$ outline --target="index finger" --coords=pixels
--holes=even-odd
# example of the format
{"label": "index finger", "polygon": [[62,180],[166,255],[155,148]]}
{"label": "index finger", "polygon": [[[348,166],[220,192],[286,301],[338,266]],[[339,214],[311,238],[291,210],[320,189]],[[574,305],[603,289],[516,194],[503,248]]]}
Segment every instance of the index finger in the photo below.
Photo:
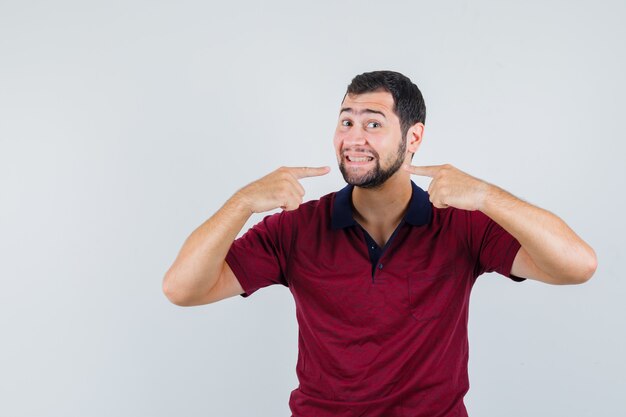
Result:
{"label": "index finger", "polygon": [[414,166],[404,165],[404,169],[409,172],[416,175],[426,176],[430,177],[434,177],[442,167],[442,165],[426,166]]}
{"label": "index finger", "polygon": [[330,167],[327,166],[323,167],[292,167],[288,170],[298,179],[309,177],[312,177],[324,175],[330,172]]}

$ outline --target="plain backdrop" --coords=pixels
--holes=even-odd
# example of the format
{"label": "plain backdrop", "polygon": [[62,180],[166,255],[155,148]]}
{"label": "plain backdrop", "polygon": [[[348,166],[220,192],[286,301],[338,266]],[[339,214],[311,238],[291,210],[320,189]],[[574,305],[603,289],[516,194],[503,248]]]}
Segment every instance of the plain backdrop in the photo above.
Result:
{"label": "plain backdrop", "polygon": [[[559,215],[598,252],[599,269],[586,285],[560,287],[529,281],[519,284],[493,273],[480,277],[472,294],[470,316],[470,390],[465,400],[471,417],[614,416],[623,412],[626,366],[625,289],[619,252],[624,248],[625,137],[622,124],[626,107],[626,4],[622,1],[316,1],[215,2],[211,1],[0,1],[0,416],[38,416],[289,416],[288,397],[296,387],[297,329],[293,299],[287,287],[271,286],[246,299],[239,296],[206,306],[184,308],[173,305],[162,294],[161,281],[187,236],[241,187],[283,165],[331,165],[329,176],[302,180],[309,200],[344,187],[331,144],[340,101],[353,75],[385,68],[405,73],[421,88],[427,103],[426,133],[415,164],[450,163]],[[414,178],[421,187],[428,187],[427,178]],[[251,217],[246,229],[263,217]]]}

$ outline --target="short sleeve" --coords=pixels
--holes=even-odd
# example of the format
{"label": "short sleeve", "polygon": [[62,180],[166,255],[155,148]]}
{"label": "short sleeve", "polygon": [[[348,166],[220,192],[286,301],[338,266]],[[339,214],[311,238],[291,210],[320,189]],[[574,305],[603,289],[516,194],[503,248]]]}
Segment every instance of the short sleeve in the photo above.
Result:
{"label": "short sleeve", "polygon": [[518,282],[524,281],[526,279],[511,275],[511,268],[516,255],[521,246],[519,242],[509,233],[493,220],[480,211],[472,211],[470,215],[471,227],[471,250],[477,261],[476,268],[477,272],[477,276],[487,272],[496,272]]}
{"label": "short sleeve", "polygon": [[242,296],[247,297],[259,289],[274,284],[288,285],[284,272],[285,263],[287,258],[287,246],[283,236],[291,235],[286,224],[285,211],[267,216],[260,222],[255,225],[242,236],[234,241],[229,250],[225,259],[243,288],[245,292]]}

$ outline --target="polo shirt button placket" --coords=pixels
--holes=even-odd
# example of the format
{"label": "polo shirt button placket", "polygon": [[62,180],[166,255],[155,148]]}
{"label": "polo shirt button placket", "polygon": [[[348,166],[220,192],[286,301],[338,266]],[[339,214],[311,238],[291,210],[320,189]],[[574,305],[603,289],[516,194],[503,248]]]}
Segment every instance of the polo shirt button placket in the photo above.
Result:
{"label": "polo shirt button placket", "polygon": [[[377,268],[380,272],[383,268],[383,264],[382,263],[378,263]],[[373,274],[372,278],[372,282],[375,282],[375,274]]]}

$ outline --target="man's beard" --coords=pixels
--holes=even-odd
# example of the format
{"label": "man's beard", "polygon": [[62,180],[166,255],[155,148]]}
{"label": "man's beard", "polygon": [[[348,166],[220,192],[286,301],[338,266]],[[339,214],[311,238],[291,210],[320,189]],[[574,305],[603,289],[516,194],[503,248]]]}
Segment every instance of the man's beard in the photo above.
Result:
{"label": "man's beard", "polygon": [[406,141],[401,140],[396,154],[391,156],[389,159],[391,163],[388,168],[382,170],[380,164],[380,160],[377,154],[375,154],[375,165],[373,169],[360,177],[352,177],[345,167],[344,159],[342,156],[339,167],[345,181],[349,184],[363,188],[370,189],[379,187],[383,184],[394,174],[401,168],[404,163],[406,152]]}

